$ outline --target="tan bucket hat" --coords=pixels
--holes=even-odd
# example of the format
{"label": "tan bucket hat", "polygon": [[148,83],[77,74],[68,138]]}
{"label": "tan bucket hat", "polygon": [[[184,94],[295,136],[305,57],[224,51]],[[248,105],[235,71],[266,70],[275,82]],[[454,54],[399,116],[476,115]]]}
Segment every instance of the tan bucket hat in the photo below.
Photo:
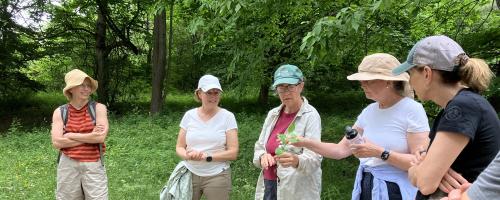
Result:
{"label": "tan bucket hat", "polygon": [[360,81],[373,80],[401,81],[405,81],[403,95],[412,98],[414,97],[412,89],[409,84],[409,73],[402,73],[398,75],[394,75],[391,71],[401,64],[394,56],[386,53],[376,53],[364,57],[361,63],[358,67],[358,73],[353,74],[347,77],[348,80],[356,80]]}
{"label": "tan bucket hat", "polygon": [[371,55],[364,57],[361,63],[358,67],[358,73],[353,74],[347,77],[348,80],[379,80],[402,81],[409,81],[409,76],[406,72],[399,75],[393,75],[392,70],[397,67],[401,64],[395,57],[389,54],[383,53],[376,53]]}
{"label": "tan bucket hat", "polygon": [[84,82],[85,78],[89,79],[91,84],[92,92],[93,93],[97,90],[98,86],[98,82],[84,72],[78,69],[74,69],[65,74],[65,81],[66,85],[64,89],[63,88],[63,93],[66,97],[70,101],[72,96],[71,94],[68,90],[72,88],[80,85]]}

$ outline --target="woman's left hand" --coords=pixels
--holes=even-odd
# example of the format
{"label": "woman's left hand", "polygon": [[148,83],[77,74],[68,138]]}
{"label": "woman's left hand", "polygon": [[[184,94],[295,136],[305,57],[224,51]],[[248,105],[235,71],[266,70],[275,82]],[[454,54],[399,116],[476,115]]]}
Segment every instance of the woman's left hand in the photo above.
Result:
{"label": "woman's left hand", "polygon": [[450,168],[442,179],[438,188],[447,193],[455,189],[459,189],[461,186],[462,185],[470,183],[463,177],[463,176],[452,169]]}
{"label": "woman's left hand", "polygon": [[380,156],[384,150],[385,149],[372,143],[365,138],[365,143],[361,144],[352,144],[351,143],[350,148],[354,156],[358,158],[379,157],[381,157]]}
{"label": "woman's left hand", "polygon": [[275,158],[276,160],[281,166],[286,167],[292,167],[297,168],[299,163],[299,159],[297,155],[292,153],[286,152],[285,152],[280,155],[276,155]]}

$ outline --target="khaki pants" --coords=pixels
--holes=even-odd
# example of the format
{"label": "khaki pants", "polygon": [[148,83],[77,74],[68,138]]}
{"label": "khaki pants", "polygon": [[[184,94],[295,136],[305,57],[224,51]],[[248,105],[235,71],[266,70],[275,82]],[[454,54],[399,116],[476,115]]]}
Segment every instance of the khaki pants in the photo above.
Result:
{"label": "khaki pants", "polygon": [[56,200],[107,200],[108,198],[107,175],[104,166],[102,166],[100,161],[94,162],[80,162],[70,158],[63,153],[61,155],[57,170],[57,179]]}
{"label": "khaki pants", "polygon": [[210,176],[204,177],[193,174],[192,175],[193,196],[192,199],[197,200],[201,199],[202,194],[208,200],[229,200],[229,196],[231,189],[231,170],[227,169],[222,172],[214,176]]}

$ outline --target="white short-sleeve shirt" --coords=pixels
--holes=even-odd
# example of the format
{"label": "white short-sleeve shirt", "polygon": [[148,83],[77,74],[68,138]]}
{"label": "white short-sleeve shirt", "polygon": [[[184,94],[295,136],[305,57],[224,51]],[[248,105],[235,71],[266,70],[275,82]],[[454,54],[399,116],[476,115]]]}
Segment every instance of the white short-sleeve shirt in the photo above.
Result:
{"label": "white short-sleeve shirt", "polygon": [[[214,154],[215,152],[224,151],[226,148],[226,135],[227,131],[238,128],[234,114],[225,109],[221,109],[209,120],[205,122],[201,120],[198,114],[198,108],[194,108],[186,112],[181,121],[180,126],[182,129],[186,130],[186,138],[187,150],[194,150]],[[224,170],[229,168],[229,162],[218,162],[194,161],[190,160],[186,162],[186,167],[193,173],[199,176],[212,176],[218,174]]]}
{"label": "white short-sleeve shirt", "polygon": [[[412,133],[429,132],[429,123],[424,109],[422,105],[411,98],[405,97],[389,108],[381,109],[378,102],[373,103],[367,106],[358,117],[355,125],[362,128],[364,130],[363,137],[376,144],[388,150],[389,150],[401,153],[410,153],[407,141],[407,134]],[[369,158],[360,158],[361,164],[371,166],[375,166],[387,164],[378,157],[371,157]]]}

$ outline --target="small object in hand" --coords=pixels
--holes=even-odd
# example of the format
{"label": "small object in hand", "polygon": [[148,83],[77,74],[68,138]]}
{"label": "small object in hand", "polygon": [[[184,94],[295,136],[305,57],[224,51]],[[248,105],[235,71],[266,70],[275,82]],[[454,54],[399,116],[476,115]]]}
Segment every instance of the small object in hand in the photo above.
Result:
{"label": "small object in hand", "polygon": [[276,148],[275,153],[276,155],[280,155],[284,153],[285,151],[283,146],[281,145],[280,144],[278,148]]}

